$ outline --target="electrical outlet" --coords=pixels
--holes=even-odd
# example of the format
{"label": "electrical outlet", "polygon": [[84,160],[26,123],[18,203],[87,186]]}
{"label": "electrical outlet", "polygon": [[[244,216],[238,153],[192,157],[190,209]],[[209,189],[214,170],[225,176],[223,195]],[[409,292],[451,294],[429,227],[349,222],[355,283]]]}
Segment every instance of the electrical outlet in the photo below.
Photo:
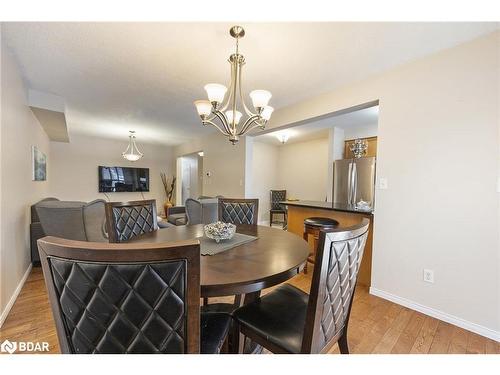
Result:
{"label": "electrical outlet", "polygon": [[423,280],[426,282],[430,283],[434,283],[434,271],[429,269],[424,269],[423,272]]}
{"label": "electrical outlet", "polygon": [[383,177],[379,178],[379,189],[383,190],[388,189],[388,182],[387,178],[381,178]]}

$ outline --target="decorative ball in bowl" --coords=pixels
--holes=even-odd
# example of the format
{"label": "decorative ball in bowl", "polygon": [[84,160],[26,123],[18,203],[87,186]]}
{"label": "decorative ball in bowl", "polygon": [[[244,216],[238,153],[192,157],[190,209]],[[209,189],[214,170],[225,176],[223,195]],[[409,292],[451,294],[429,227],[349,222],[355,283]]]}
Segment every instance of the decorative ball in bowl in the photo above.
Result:
{"label": "decorative ball in bowl", "polygon": [[204,229],[206,237],[215,240],[218,244],[222,240],[226,240],[230,239],[234,236],[236,229],[236,225],[230,223],[226,223],[219,221],[213,223],[205,225]]}

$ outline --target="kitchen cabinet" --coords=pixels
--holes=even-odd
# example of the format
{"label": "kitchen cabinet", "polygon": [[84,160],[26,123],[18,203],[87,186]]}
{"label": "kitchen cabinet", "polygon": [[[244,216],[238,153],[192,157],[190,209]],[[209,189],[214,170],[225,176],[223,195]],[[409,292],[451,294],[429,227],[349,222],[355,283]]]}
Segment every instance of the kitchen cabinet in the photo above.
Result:
{"label": "kitchen cabinet", "polygon": [[[377,138],[376,136],[374,137],[364,138],[360,138],[366,141],[368,145],[366,157],[376,157],[377,153]],[[344,159],[348,159],[355,158],[353,154],[350,150],[350,146],[355,143],[355,139],[351,139],[353,140],[345,140],[344,157]]]}

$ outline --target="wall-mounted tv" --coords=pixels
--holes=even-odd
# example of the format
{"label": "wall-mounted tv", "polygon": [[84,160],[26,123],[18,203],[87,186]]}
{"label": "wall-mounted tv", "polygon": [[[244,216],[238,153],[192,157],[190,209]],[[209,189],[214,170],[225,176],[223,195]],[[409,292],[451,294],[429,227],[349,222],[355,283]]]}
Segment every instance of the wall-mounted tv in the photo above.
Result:
{"label": "wall-mounted tv", "polygon": [[98,166],[99,192],[149,192],[149,168],[114,167]]}

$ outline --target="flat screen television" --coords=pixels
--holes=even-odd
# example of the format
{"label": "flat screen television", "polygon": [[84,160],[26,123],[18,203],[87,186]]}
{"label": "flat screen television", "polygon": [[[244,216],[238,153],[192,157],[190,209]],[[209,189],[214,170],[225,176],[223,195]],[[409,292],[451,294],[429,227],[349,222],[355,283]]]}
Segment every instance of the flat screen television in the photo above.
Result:
{"label": "flat screen television", "polygon": [[149,168],[114,167],[98,166],[99,192],[149,192]]}

